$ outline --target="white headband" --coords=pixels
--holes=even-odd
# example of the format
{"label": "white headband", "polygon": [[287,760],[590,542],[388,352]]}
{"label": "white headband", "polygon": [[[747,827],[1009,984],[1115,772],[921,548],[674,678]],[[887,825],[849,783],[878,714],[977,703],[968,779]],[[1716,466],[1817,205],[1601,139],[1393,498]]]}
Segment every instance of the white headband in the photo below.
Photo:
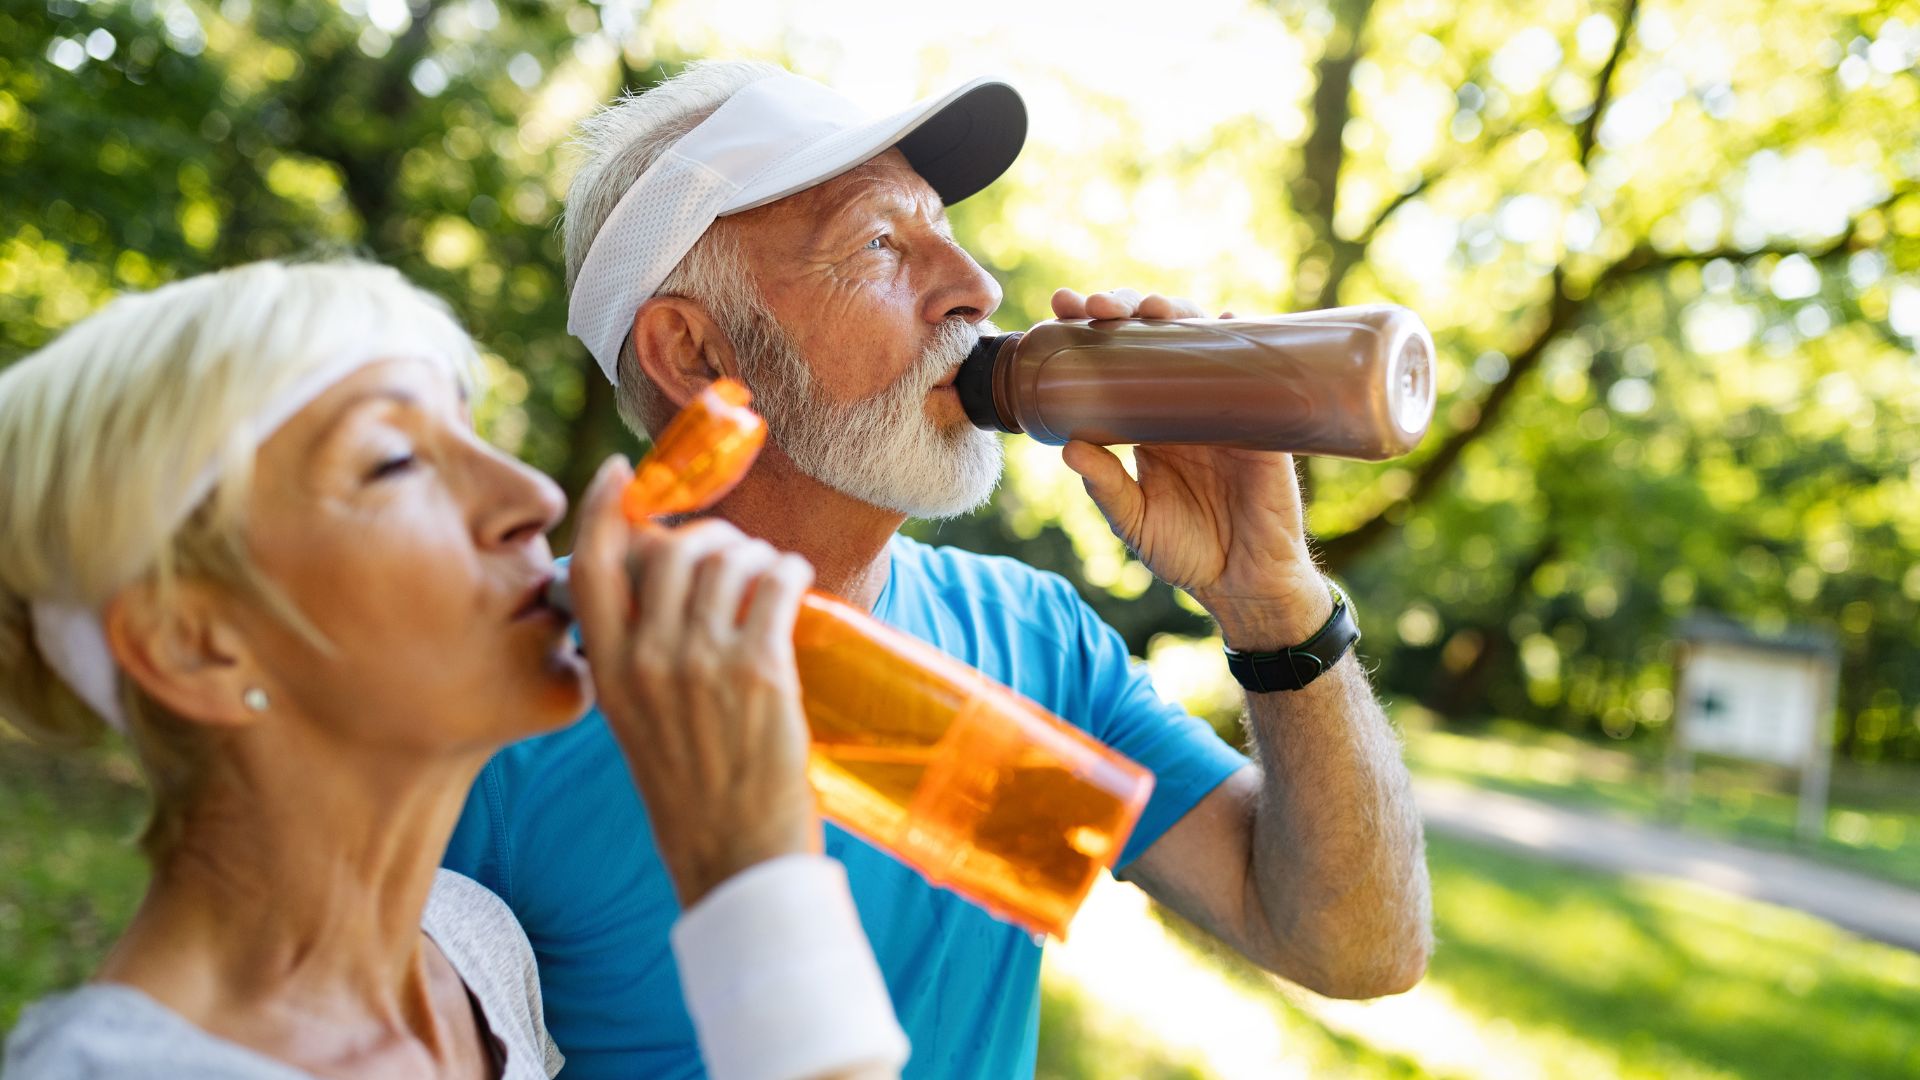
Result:
{"label": "white headband", "polygon": [[29,603],[35,644],[45,662],[77,696],[120,733],[127,733],[127,722],[118,702],[116,667],[98,614],[83,606],[64,602],[35,600]]}
{"label": "white headband", "polygon": [[[41,598],[29,602],[35,643],[44,661],[76,695],[118,732],[128,732],[128,721],[119,704],[117,666],[107,641],[100,611],[69,599]],[[404,358],[411,354],[378,347],[362,347],[292,383],[273,396],[247,424],[244,436],[253,451],[303,408],[334,385],[365,366],[378,361]],[[164,522],[163,535],[170,536],[213,489],[220,475],[217,458],[204,462],[192,482],[179,492]]]}
{"label": "white headband", "polygon": [[635,314],[717,218],[772,202],[837,176],[898,144],[915,168],[949,204],[974,193],[1006,169],[1025,140],[1025,110],[1018,97],[1005,83],[980,78],[889,116],[873,119],[842,95],[812,80],[782,72],[748,84],[664,153],[626,191],[596,235],[579,270],[569,302],[568,331],[583,341],[611,382],[618,383],[617,361]]}

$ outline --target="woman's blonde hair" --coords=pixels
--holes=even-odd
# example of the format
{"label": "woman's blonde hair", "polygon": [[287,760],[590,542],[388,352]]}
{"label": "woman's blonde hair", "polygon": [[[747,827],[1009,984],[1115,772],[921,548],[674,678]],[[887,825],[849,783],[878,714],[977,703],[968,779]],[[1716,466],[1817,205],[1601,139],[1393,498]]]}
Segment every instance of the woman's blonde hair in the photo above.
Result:
{"label": "woman's blonde hair", "polygon": [[[97,613],[121,588],[145,581],[163,588],[182,578],[205,580],[249,596],[311,635],[303,619],[256,570],[244,547],[244,514],[254,452],[284,417],[267,412],[302,386],[338,369],[344,358],[422,357],[444,363],[465,388],[477,366],[473,344],[443,303],[388,268],[352,260],[309,264],[256,263],[117,298],[37,352],[0,371],[0,686],[0,716],[31,736],[57,745],[93,741],[106,723],[51,667],[35,641],[33,603],[59,602]],[[212,735],[147,698],[130,679],[116,677],[115,699],[152,790],[153,813],[142,844],[154,858],[170,849],[195,790]]]}

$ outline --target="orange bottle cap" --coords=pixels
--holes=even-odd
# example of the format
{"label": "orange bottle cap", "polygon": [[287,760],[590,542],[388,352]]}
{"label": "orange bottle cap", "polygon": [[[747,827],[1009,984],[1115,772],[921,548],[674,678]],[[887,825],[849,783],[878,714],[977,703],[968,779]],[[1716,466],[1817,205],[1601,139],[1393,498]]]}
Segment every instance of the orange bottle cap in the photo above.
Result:
{"label": "orange bottle cap", "polygon": [[764,420],[749,407],[752,397],[748,388],[734,379],[720,379],[709,385],[674,417],[642,460],[621,498],[624,516],[637,523],[654,517],[688,513],[708,508],[726,496],[747,474],[768,437]]}

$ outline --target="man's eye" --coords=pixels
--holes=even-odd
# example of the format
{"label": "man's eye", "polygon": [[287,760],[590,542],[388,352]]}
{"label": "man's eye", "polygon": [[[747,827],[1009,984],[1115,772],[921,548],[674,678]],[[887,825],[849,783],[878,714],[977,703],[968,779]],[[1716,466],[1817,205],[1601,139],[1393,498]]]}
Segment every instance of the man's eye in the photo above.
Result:
{"label": "man's eye", "polygon": [[869,240],[865,246],[864,250],[880,250],[886,246],[887,234],[881,234]]}
{"label": "man's eye", "polygon": [[376,481],[405,472],[413,466],[417,459],[412,453],[387,459],[374,468],[368,476],[368,481]]}

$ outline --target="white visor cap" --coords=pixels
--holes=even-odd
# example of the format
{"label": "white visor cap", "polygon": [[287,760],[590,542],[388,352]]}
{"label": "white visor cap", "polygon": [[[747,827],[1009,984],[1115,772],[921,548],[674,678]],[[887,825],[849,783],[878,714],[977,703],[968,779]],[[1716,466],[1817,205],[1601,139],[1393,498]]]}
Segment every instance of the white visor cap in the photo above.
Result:
{"label": "white visor cap", "polygon": [[1023,146],[1027,124],[1025,105],[1011,86],[993,79],[976,79],[891,115],[873,119],[848,99],[818,82],[781,72],[750,83],[660,156],[628,189],[592,241],[569,298],[568,331],[583,341],[611,382],[618,384],[618,357],[637,311],[717,218],[761,206],[829,180],[895,146],[949,206],[977,192],[1005,171]]}

